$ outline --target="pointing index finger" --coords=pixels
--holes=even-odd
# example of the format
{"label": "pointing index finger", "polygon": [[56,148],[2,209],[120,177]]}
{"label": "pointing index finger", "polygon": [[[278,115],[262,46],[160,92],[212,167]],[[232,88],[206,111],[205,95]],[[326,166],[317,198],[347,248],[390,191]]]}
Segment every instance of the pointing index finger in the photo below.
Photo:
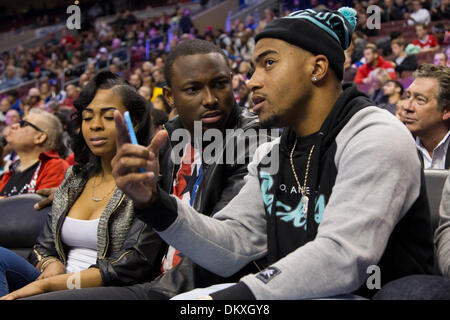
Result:
{"label": "pointing index finger", "polygon": [[116,145],[118,150],[124,143],[126,143],[130,142],[127,129],[125,125],[124,119],[122,114],[117,110],[115,110],[114,113],[114,118],[117,132],[116,137]]}

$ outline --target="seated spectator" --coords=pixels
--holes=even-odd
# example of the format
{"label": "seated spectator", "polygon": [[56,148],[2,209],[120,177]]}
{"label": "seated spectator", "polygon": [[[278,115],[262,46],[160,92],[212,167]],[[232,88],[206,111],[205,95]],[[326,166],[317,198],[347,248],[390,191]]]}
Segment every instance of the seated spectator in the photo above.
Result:
{"label": "seated spectator", "polygon": [[155,67],[152,71],[152,76],[154,84],[157,87],[162,88],[166,85],[166,81],[164,75],[163,70],[158,67]]}
{"label": "seated spectator", "polygon": [[121,70],[121,65],[118,63],[114,61],[115,58],[114,58],[112,63],[109,66],[109,71],[110,71],[115,74],[116,74],[121,77],[124,77],[124,73]]}
{"label": "seated spectator", "polygon": [[447,66],[448,62],[448,58],[446,54],[443,52],[439,53],[436,53],[434,57],[434,65],[441,66]]}
{"label": "seated spectator", "polygon": [[443,23],[438,23],[432,27],[432,33],[433,35],[436,39],[440,47],[441,46],[445,46],[449,44],[450,44],[450,43],[447,43],[445,37],[446,32],[445,27]]}
{"label": "seated spectator", "polygon": [[11,90],[7,92],[7,97],[11,106],[12,109],[16,109],[19,113],[21,116],[23,112],[20,106],[21,104],[21,97],[20,99],[18,90]]}
{"label": "seated spectator", "polygon": [[10,108],[10,104],[8,99],[6,98],[8,97],[4,97],[0,102],[0,125],[6,124],[5,123],[6,119],[6,115]]}
{"label": "seated spectator", "polygon": [[18,123],[13,124],[6,138],[7,143],[13,151],[17,153],[19,159],[15,161],[9,171],[5,173],[0,181],[0,195],[4,197],[27,193],[33,193],[37,190],[47,188],[58,187],[61,183],[68,165],[56,152],[62,139],[62,127],[58,119],[53,115],[44,111],[37,110],[27,115]]}
{"label": "seated spectator", "polygon": [[123,18],[125,22],[125,26],[127,25],[131,25],[136,24],[137,20],[135,15],[129,10],[126,10],[123,16]]}
{"label": "seated spectator", "polygon": [[353,81],[357,71],[357,68],[355,64],[352,64],[351,54],[350,51],[347,50],[344,52],[345,56],[344,69],[343,82],[351,82]]}
{"label": "seated spectator", "polygon": [[152,122],[152,135],[156,135],[157,132],[164,129],[163,125],[168,121],[168,113],[159,109],[152,108],[151,112]]}
{"label": "seated spectator", "polygon": [[393,61],[395,65],[395,70],[401,77],[402,71],[415,71],[418,66],[418,61],[416,55],[410,55],[406,54],[405,49],[405,43],[402,38],[398,38],[391,41],[391,48],[394,55]]}
{"label": "seated spectator", "polygon": [[379,105],[386,102],[388,98],[384,95],[383,88],[384,85],[388,80],[392,80],[389,74],[386,70],[381,68],[374,69],[369,75],[369,79],[368,83],[370,84],[370,89],[369,87],[368,93],[375,105]]}
{"label": "seated spectator", "polygon": [[47,104],[52,100],[57,102],[58,104],[62,103],[65,99],[67,94],[64,90],[60,90],[59,88],[58,81],[57,79],[50,79],[48,82],[50,89],[47,98],[44,102]]}
{"label": "seated spectator", "polygon": [[360,32],[366,36],[369,37],[373,37],[378,35],[378,30],[375,28],[369,28],[368,23],[368,19],[366,11],[359,11],[358,14],[357,24],[355,30],[356,32]]}
{"label": "seated spectator", "polygon": [[9,109],[6,114],[5,119],[5,123],[7,126],[11,126],[12,125],[20,122],[21,118],[21,117],[18,111],[14,109]]}
{"label": "seated spectator", "polygon": [[402,85],[399,81],[395,80],[388,80],[383,86],[382,90],[386,101],[379,104],[378,105],[380,108],[385,109],[394,115],[396,115],[397,107],[397,103],[399,102],[400,98],[403,94],[404,89]]}
{"label": "seated spectator", "polygon": [[16,71],[14,66],[10,65],[6,68],[6,70],[0,84],[0,91],[3,90],[20,85],[23,81],[21,78],[16,75]]}
{"label": "seated spectator", "polygon": [[163,111],[169,115],[172,110],[172,108],[171,107],[164,96],[164,95],[160,94],[162,95],[158,95],[153,102],[153,108],[156,109]]}
{"label": "seated spectator", "polygon": [[407,13],[404,14],[404,19],[407,21],[408,25],[412,26],[418,24],[423,24],[427,25],[430,23],[431,19],[430,12],[426,9],[424,9],[422,4],[420,0],[412,0],[412,8],[411,12]]}
{"label": "seated spectator", "polygon": [[238,106],[245,109],[249,109],[251,107],[252,103],[250,97],[250,89],[247,87],[246,82],[240,82],[238,89],[239,99],[239,101]]}
{"label": "seated spectator", "polygon": [[69,78],[76,78],[81,76],[84,72],[84,67],[81,63],[80,58],[79,60],[78,56],[74,55],[75,56],[72,56],[71,62],[67,68],[65,75],[66,76]]}
{"label": "seated spectator", "polygon": [[136,73],[135,73],[131,75],[129,79],[129,83],[137,90],[142,86],[142,79],[140,75]]}
{"label": "seated spectator", "polygon": [[364,63],[361,61],[364,57],[364,50],[368,43],[363,34],[360,32],[355,31],[352,36],[352,42],[349,48],[348,49],[350,53],[351,57],[351,62],[353,65],[354,63],[357,68]]}
{"label": "seated spectator", "polygon": [[404,17],[402,10],[394,5],[394,1],[392,0],[384,0],[384,6],[381,17],[381,21],[384,22],[394,21],[398,20],[402,20]]}
{"label": "seated spectator", "polygon": [[151,102],[154,103],[158,96],[163,95],[163,89],[164,88],[153,85],[153,83],[152,81],[151,88],[151,93],[152,91],[151,98]]}
{"label": "seated spectator", "polygon": [[109,58],[108,52],[106,48],[105,47],[101,47],[97,56],[96,57],[96,62],[95,66],[97,70],[102,70],[102,69],[107,67]]}
{"label": "seated spectator", "polygon": [[[73,135],[77,165],[69,168],[64,180],[54,196],[52,211],[42,232],[37,240],[28,262],[19,258],[9,250],[0,248],[0,295],[6,295],[1,299],[16,299],[51,291],[66,290],[71,277],[78,276],[80,287],[131,285],[138,282],[151,280],[158,275],[162,254],[166,247],[158,236],[148,227],[136,218],[133,202],[118,189],[111,174],[111,160],[116,152],[116,129],[113,114],[116,109],[122,113],[128,110],[137,128],[137,138],[140,144],[148,144],[150,133],[150,117],[147,103],[124,80],[109,72],[100,72],[81,94],[75,104],[77,108],[76,125],[81,129]],[[10,270],[17,270],[26,275],[25,279],[11,276]]]}
{"label": "seated spectator", "polygon": [[79,88],[73,84],[70,84],[66,86],[66,97],[62,103],[61,102],[61,107],[62,107],[66,106],[70,108],[75,109],[74,105],[74,101],[79,98]]}
{"label": "seated spectator", "polygon": [[365,64],[359,67],[354,78],[354,82],[358,84],[363,83],[369,83],[371,79],[370,80],[369,75],[374,69],[379,68],[386,69],[390,75],[391,79],[396,79],[396,76],[393,64],[389,61],[385,61],[378,53],[377,49],[372,46],[366,46],[365,51],[364,49]]}
{"label": "seated spectator", "polygon": [[407,6],[405,4],[404,0],[394,0],[394,6],[400,10],[403,14],[407,12],[408,10]]}
{"label": "seated spectator", "polygon": [[83,73],[80,77],[79,82],[79,86],[80,88],[84,88],[90,80],[90,76],[87,72]]}
{"label": "seated spectator", "polygon": [[42,101],[41,96],[39,89],[35,88],[31,88],[28,93],[28,103],[29,103],[31,108],[39,108],[43,109],[45,106],[44,102]]}
{"label": "seated spectator", "polygon": [[150,102],[151,94],[151,89],[147,86],[141,86],[138,91],[138,92],[146,101]]}
{"label": "seated spectator", "polygon": [[179,23],[179,28],[181,33],[184,34],[189,34],[194,26],[194,25],[190,17],[190,11],[187,7],[185,10],[184,8],[183,16],[180,18]]}
{"label": "seated spectator", "polygon": [[445,53],[448,59],[447,63],[447,67],[450,67],[450,58],[449,60],[450,54],[450,46],[448,46],[443,52]]}
{"label": "seated spectator", "polygon": [[62,47],[66,47],[70,45],[74,45],[76,44],[76,40],[71,36],[67,30],[68,29],[63,28],[61,32],[61,37],[59,42],[59,46]]}
{"label": "seated spectator", "polygon": [[412,41],[412,44],[420,47],[422,52],[426,51],[439,49],[439,45],[436,39],[432,34],[428,34],[427,30],[427,26],[424,24],[418,24],[415,26],[416,34],[418,38],[418,39]]}
{"label": "seated spectator", "polygon": [[406,115],[404,108],[405,103],[407,103],[406,95],[404,93],[400,98],[400,99],[397,103],[396,107],[395,116],[403,123],[405,123]]}
{"label": "seated spectator", "polygon": [[45,103],[49,101],[50,99],[50,87],[48,82],[46,81],[45,81],[40,84],[39,88],[41,100]]}
{"label": "seated spectator", "polygon": [[237,103],[239,103],[240,99],[239,91],[238,91],[241,84],[244,83],[245,83],[244,77],[243,75],[239,73],[235,73],[232,77],[232,87],[234,98]]}
{"label": "seated spectator", "polygon": [[416,145],[423,159],[425,169],[448,169],[450,166],[449,146],[450,110],[450,101],[448,95],[450,91],[450,68],[442,66],[436,66],[429,64],[420,65],[414,76],[414,81],[406,91],[407,103],[404,104],[405,116],[405,123],[407,127],[416,138]]}
{"label": "seated spectator", "polygon": [[431,17],[433,21],[441,20],[446,19],[450,19],[450,1],[448,0],[441,0],[439,6],[431,8]]}

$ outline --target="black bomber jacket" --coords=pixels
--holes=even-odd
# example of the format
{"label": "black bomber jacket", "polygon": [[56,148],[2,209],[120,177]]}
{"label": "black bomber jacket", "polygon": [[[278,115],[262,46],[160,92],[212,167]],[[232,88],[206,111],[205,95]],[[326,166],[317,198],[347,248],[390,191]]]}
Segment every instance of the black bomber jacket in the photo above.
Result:
{"label": "black bomber jacket", "polygon": [[[259,122],[257,116],[236,105],[230,116],[226,125],[226,129],[241,129],[245,132],[253,128],[258,134],[258,140],[254,141],[248,140],[245,146],[245,154],[237,154],[236,147],[239,139],[245,139],[244,135],[240,135],[235,143],[229,140],[224,142],[223,155],[225,155],[227,148],[235,148],[235,154],[240,160],[232,164],[220,163],[207,164],[203,162],[202,179],[196,193],[193,203],[193,208],[204,215],[212,216],[224,207],[237,195],[244,184],[244,178],[248,173],[247,166],[250,162],[254,151],[259,144],[270,141],[273,137],[268,134],[273,131],[267,131],[267,135],[261,134]],[[244,275],[262,270],[265,266],[264,259],[252,262],[232,277],[224,278],[214,274],[196,264],[180,253],[182,260],[178,265],[163,274],[152,282],[150,288],[154,291],[169,298],[177,294],[191,290],[198,287],[203,287],[218,283],[237,281]],[[173,194],[173,184],[177,167],[171,160],[171,154],[174,143],[169,141],[160,149],[160,173],[159,188],[170,194]],[[175,117],[164,125],[170,137],[174,130],[183,128],[179,117]],[[145,220],[146,215],[142,210],[136,213],[139,218]]]}
{"label": "black bomber jacket", "polygon": [[[100,218],[97,231],[97,263],[90,267],[95,267],[100,270],[103,286],[124,286],[152,280],[159,274],[160,263],[167,246],[157,234],[146,224],[135,217],[135,209],[132,201],[121,190],[116,189],[104,210]],[[55,257],[66,265],[68,249],[61,240],[61,230],[64,220],[70,209],[83,190],[88,179],[86,175],[80,172],[76,173],[73,166],[67,170],[64,180],[55,194],[51,212],[48,216],[46,223],[33,248],[28,258],[33,265],[46,258]]]}

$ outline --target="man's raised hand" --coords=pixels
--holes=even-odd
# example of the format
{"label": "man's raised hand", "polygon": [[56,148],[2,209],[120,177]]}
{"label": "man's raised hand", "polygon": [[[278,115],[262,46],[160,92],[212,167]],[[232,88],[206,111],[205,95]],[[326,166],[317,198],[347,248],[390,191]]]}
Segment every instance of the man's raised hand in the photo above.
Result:
{"label": "man's raised hand", "polygon": [[[117,131],[116,144],[117,149],[116,154],[112,161],[112,172],[117,186],[130,198],[134,201],[137,207],[145,207],[151,205],[157,198],[157,184],[159,172],[159,151],[166,141],[168,136],[167,131],[163,130],[159,131],[154,137],[148,147],[131,144],[129,138],[127,129],[122,114],[118,111],[114,111],[114,117]],[[138,170],[141,168],[146,169],[143,173]]]}

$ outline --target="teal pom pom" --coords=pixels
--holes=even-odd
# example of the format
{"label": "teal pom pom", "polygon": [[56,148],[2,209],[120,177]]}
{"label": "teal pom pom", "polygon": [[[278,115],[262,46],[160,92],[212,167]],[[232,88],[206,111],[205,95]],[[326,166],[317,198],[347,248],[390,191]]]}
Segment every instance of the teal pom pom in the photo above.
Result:
{"label": "teal pom pom", "polygon": [[349,23],[351,26],[353,31],[355,29],[357,21],[357,11],[352,8],[348,7],[342,7],[336,11],[342,14]]}

